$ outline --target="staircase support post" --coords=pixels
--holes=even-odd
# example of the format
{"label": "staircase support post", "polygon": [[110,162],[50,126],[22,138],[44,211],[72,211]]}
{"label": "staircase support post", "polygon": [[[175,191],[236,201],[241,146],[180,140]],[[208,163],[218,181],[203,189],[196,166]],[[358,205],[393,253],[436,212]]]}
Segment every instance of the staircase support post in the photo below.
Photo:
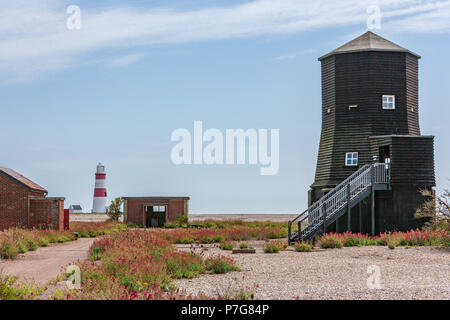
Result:
{"label": "staircase support post", "polygon": [[371,171],[371,235],[374,236],[375,236],[375,168],[372,164]]}
{"label": "staircase support post", "polygon": [[321,202],[320,206],[322,215],[323,215],[323,233],[325,236],[326,232],[326,223],[327,215],[326,208],[324,208],[324,206],[325,204]]}
{"label": "staircase support post", "polygon": [[362,216],[362,202],[359,202],[358,206],[359,208],[359,232],[362,233],[363,233],[363,229]]}
{"label": "staircase support post", "polygon": [[291,243],[291,228],[292,222],[290,221],[288,221],[288,245],[292,244]]}
{"label": "staircase support post", "polygon": [[350,182],[347,186],[347,231],[351,231],[351,205],[350,203],[351,201],[350,184]]}

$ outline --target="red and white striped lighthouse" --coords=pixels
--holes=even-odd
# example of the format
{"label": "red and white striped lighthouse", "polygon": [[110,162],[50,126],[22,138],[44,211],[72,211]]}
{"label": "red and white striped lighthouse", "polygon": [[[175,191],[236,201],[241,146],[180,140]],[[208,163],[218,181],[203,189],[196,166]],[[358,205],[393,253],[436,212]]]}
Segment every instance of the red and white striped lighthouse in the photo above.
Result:
{"label": "red and white striped lighthouse", "polygon": [[92,213],[105,213],[106,211],[107,198],[106,179],[106,174],[105,167],[103,163],[99,163],[96,168],[95,179],[96,177],[95,184]]}

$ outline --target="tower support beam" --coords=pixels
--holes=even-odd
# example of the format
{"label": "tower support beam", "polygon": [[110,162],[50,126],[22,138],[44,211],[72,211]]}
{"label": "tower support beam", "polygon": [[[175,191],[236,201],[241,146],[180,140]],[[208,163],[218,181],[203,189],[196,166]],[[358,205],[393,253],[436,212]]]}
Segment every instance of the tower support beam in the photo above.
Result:
{"label": "tower support beam", "polygon": [[351,231],[351,207],[350,200],[351,202],[350,184],[348,184],[347,187],[347,231]]}

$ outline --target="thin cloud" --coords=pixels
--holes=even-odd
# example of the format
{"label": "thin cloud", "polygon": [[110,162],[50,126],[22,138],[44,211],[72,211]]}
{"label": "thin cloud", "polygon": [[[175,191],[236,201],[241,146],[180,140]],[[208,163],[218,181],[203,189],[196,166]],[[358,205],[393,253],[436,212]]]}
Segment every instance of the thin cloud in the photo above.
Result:
{"label": "thin cloud", "polygon": [[[7,81],[14,78],[25,79],[40,73],[59,69],[79,63],[82,57],[98,51],[114,48],[135,48],[139,46],[166,43],[179,43],[293,33],[342,26],[365,26],[368,14],[366,10],[369,5],[377,4],[381,7],[383,32],[413,32],[450,33],[450,0],[426,0],[419,3],[415,0],[364,0],[254,0],[242,4],[191,10],[181,10],[158,8],[134,8],[129,6],[104,9],[81,8],[81,30],[68,30],[65,25],[68,15],[65,11],[70,1],[48,0],[43,6],[40,2],[19,0],[0,0],[0,65],[1,81]],[[121,62],[134,62],[132,57],[124,58]]]}
{"label": "thin cloud", "polygon": [[307,50],[302,50],[294,52],[287,53],[279,56],[275,59],[278,60],[288,60],[297,58],[297,57],[302,55],[315,53],[318,50],[314,49],[305,49]]}
{"label": "thin cloud", "polygon": [[138,61],[142,58],[142,54],[129,54],[123,56],[112,59],[106,62],[106,66],[111,67],[116,67],[114,68],[127,66]]}
{"label": "thin cloud", "polygon": [[411,16],[407,16],[400,20],[392,20],[387,22],[384,27],[394,33],[422,33],[445,34],[450,33],[450,3],[442,4],[435,9],[427,10],[427,12],[421,13]]}

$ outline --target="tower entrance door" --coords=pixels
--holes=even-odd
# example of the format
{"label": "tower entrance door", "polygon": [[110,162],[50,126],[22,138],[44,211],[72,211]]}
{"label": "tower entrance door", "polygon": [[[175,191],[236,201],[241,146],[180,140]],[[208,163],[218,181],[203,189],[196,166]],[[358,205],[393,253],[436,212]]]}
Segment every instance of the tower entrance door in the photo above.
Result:
{"label": "tower entrance door", "polygon": [[388,145],[384,146],[379,147],[379,162],[382,163],[390,163],[390,146]]}

